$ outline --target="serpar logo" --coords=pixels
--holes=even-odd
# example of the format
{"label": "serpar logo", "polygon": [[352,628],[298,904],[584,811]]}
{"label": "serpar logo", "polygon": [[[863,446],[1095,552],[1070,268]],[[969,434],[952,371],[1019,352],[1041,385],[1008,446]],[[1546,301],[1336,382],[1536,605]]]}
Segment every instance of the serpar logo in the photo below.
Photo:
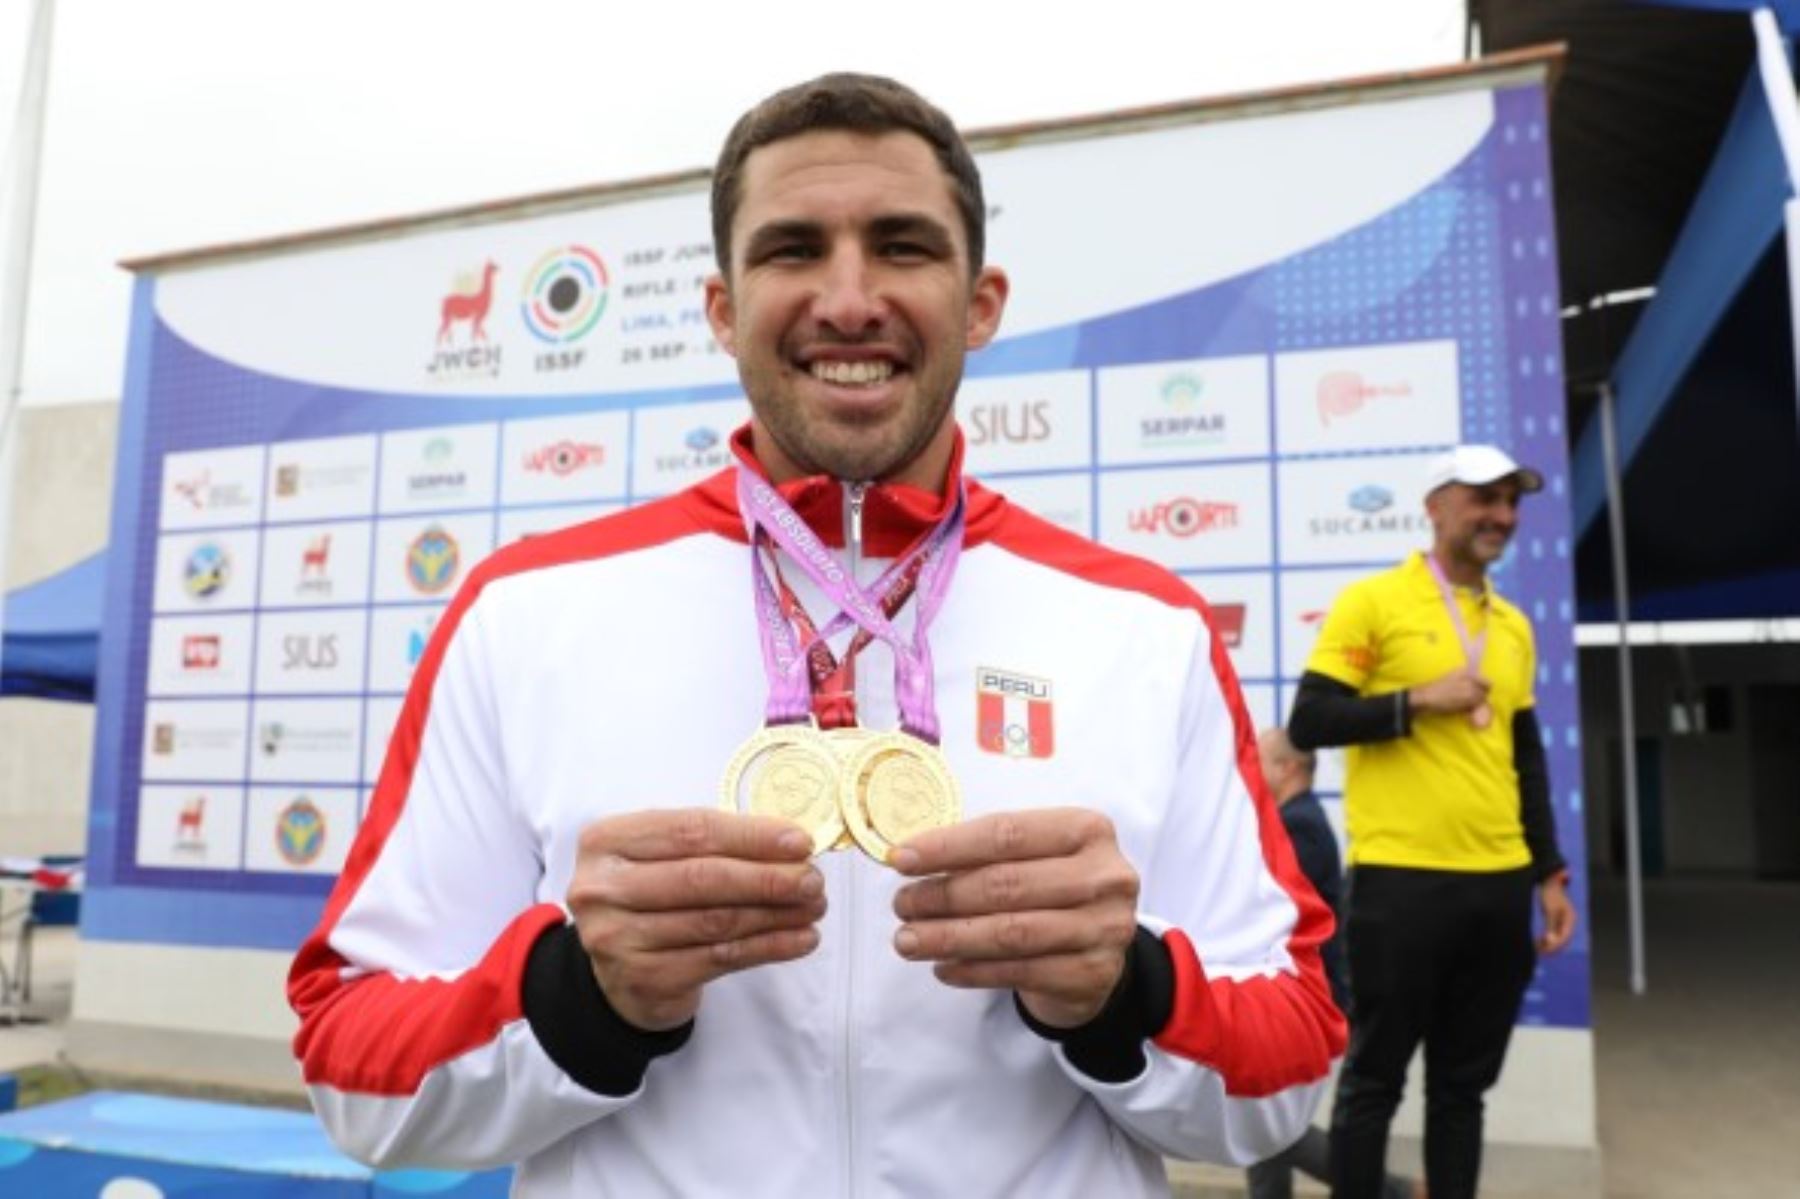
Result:
{"label": "serpar logo", "polygon": [[524,456],[522,464],[525,470],[532,473],[549,473],[558,477],[565,477],[587,469],[599,469],[605,463],[605,446],[597,443],[581,443],[565,439],[529,452]]}
{"label": "serpar logo", "polygon": [[1048,680],[981,666],[977,671],[977,742],[984,751],[1011,757],[1050,758],[1054,751],[1052,685]]}
{"label": "serpar logo", "polygon": [[460,498],[468,491],[468,471],[455,466],[456,442],[449,436],[435,436],[424,442],[420,449],[420,456],[424,469],[407,474],[407,495],[414,500],[443,499]]}
{"label": "serpar logo", "polygon": [[230,581],[232,570],[231,557],[223,546],[213,542],[203,542],[193,549],[184,566],[184,587],[191,597],[198,600],[208,600],[220,593]]}
{"label": "serpar logo", "polygon": [[1205,390],[1204,376],[1191,371],[1179,371],[1167,377],[1158,388],[1166,413],[1140,419],[1140,443],[1145,447],[1212,445],[1223,442],[1226,431],[1223,413],[1197,411]]}
{"label": "serpar logo", "polygon": [[447,589],[455,579],[460,563],[460,550],[454,537],[440,526],[432,525],[419,534],[409,546],[406,563],[408,580],[414,590],[422,594],[435,595]]}
{"label": "serpar logo", "polygon": [[285,861],[294,866],[306,866],[317,860],[325,847],[327,824],[323,811],[305,795],[297,797],[282,809],[276,821],[275,840],[277,850]]}
{"label": "serpar logo", "polygon": [[[458,276],[451,290],[441,298],[435,351],[426,368],[428,375],[445,379],[497,377],[501,364],[501,347],[488,343],[485,321],[492,305],[494,280],[500,268],[490,259],[484,263],[478,275],[471,273]],[[462,346],[457,344],[458,327],[466,327]]]}
{"label": "serpar logo", "polygon": [[1165,533],[1178,538],[1188,538],[1199,534],[1236,528],[1239,520],[1239,504],[1197,500],[1190,497],[1182,497],[1133,512],[1128,518],[1131,531],[1152,534]]}
{"label": "serpar logo", "polygon": [[1413,392],[1410,383],[1378,385],[1368,383],[1361,374],[1353,371],[1332,371],[1321,377],[1317,387],[1317,408],[1321,425],[1328,428],[1333,420],[1349,417],[1361,411],[1370,400],[1378,397],[1401,398],[1411,396]]}

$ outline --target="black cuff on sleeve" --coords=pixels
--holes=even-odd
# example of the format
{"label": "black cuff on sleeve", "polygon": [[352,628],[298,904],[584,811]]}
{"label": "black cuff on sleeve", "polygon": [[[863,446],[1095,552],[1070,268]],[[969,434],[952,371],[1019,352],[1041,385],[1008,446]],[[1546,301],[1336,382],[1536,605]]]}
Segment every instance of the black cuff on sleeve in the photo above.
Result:
{"label": "black cuff on sleeve", "polygon": [[1058,1028],[1038,1022],[1025,1008],[1015,992],[1015,1007],[1024,1024],[1039,1037],[1061,1044],[1070,1062],[1086,1076],[1101,1082],[1122,1083],[1138,1076],[1147,1065],[1142,1043],[1160,1032],[1168,1023],[1173,1007],[1175,979],[1171,957],[1161,938],[1140,926],[1128,951],[1121,979],[1099,1013],[1087,1023],[1069,1028]]}
{"label": "black cuff on sleeve", "polygon": [[663,1032],[646,1031],[628,1023],[614,1011],[601,990],[572,924],[551,927],[535,941],[527,960],[522,987],[523,1008],[532,1031],[550,1058],[582,1086],[599,1094],[622,1097],[636,1092],[652,1059],[680,1050],[692,1033],[693,1021]]}

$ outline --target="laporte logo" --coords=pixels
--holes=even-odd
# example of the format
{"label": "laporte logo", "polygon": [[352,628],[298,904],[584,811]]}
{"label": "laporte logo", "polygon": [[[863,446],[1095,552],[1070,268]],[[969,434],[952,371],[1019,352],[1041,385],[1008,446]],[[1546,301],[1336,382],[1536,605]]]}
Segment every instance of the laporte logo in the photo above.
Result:
{"label": "laporte logo", "polygon": [[1414,391],[1409,383],[1370,384],[1360,373],[1352,371],[1332,371],[1321,377],[1317,386],[1317,409],[1321,425],[1328,428],[1334,420],[1352,416],[1361,411],[1371,400],[1379,397],[1396,398],[1410,397]]}
{"label": "laporte logo", "polygon": [[1189,497],[1182,497],[1143,508],[1129,514],[1130,531],[1155,535],[1163,532],[1178,538],[1187,538],[1203,533],[1222,531],[1237,528],[1239,521],[1239,504],[1199,500]]}
{"label": "laporte logo", "polygon": [[587,469],[601,468],[605,461],[605,446],[597,443],[579,442],[564,439],[529,452],[523,457],[523,466],[526,471],[534,473],[548,473],[560,477],[565,477]]}

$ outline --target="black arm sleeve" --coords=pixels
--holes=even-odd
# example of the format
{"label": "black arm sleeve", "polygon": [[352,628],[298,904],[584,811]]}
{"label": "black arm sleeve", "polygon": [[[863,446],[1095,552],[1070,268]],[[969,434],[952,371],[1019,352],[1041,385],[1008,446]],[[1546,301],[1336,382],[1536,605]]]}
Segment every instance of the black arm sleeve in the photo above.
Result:
{"label": "black arm sleeve", "polygon": [[549,1057],[581,1085],[597,1093],[619,1098],[636,1092],[652,1059],[681,1049],[692,1033],[693,1021],[663,1032],[644,1031],[628,1023],[614,1011],[600,988],[572,924],[551,927],[535,941],[526,963],[522,988],[523,1007],[531,1030]]}
{"label": "black arm sleeve", "polygon": [[1527,708],[1515,712],[1512,725],[1515,770],[1518,775],[1523,832],[1531,855],[1533,878],[1539,882],[1567,868],[1557,845],[1553,810],[1551,806],[1547,760],[1534,710]]}
{"label": "black arm sleeve", "polygon": [[1410,732],[1411,714],[1405,691],[1362,697],[1347,685],[1321,673],[1309,671],[1302,676],[1289,719],[1288,736],[1295,747],[1303,750],[1389,740],[1404,736]]}
{"label": "black arm sleeve", "polygon": [[1037,1036],[1061,1044],[1070,1063],[1087,1076],[1101,1082],[1124,1083],[1140,1075],[1148,1064],[1142,1044],[1166,1027],[1174,1007],[1174,964],[1162,939],[1140,926],[1127,954],[1124,972],[1101,1011],[1086,1024],[1065,1029],[1044,1025],[1031,1016],[1015,993],[1015,1009],[1022,1020]]}

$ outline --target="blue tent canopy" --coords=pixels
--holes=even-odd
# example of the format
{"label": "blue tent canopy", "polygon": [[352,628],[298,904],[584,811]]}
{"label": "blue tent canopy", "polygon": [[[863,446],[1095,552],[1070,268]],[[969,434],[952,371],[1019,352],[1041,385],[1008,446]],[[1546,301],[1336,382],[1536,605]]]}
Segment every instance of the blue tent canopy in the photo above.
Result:
{"label": "blue tent canopy", "polygon": [[21,695],[85,702],[93,701],[106,557],[101,551],[62,571],[8,594],[5,599],[4,641],[0,648],[0,695]]}

